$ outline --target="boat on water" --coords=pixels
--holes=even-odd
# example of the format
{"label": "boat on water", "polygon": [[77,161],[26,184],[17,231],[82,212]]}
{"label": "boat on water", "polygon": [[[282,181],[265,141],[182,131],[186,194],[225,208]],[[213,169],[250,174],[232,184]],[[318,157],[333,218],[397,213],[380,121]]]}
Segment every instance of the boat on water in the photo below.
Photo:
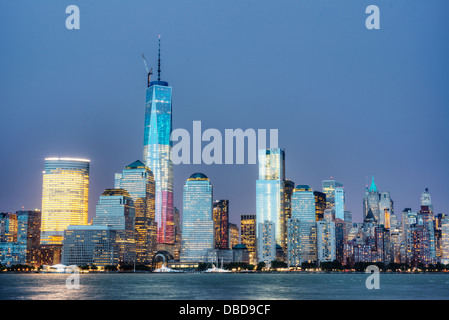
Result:
{"label": "boat on water", "polygon": [[154,271],[154,272],[163,273],[178,272],[182,272],[182,271],[169,268],[164,265],[162,267],[155,270]]}

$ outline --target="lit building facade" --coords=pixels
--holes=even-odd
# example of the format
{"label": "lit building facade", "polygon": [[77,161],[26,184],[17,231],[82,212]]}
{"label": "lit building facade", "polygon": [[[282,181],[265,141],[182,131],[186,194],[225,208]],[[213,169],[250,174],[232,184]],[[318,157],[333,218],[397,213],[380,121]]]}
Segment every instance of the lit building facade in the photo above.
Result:
{"label": "lit building facade", "polygon": [[98,267],[104,267],[110,265],[118,265],[119,261],[120,249],[117,243],[117,230],[109,226],[95,225],[70,225],[65,231],[63,243],[61,263],[67,265],[75,265],[79,266],[90,265],[94,265]]}
{"label": "lit building facade", "polygon": [[379,223],[380,221],[380,209],[379,205],[380,195],[375,183],[374,179],[374,175],[372,178],[372,182],[370,188],[366,188],[364,197],[363,202],[363,214],[364,222],[367,217],[369,212],[371,211],[374,218],[375,223]]}
{"label": "lit building facade", "polygon": [[335,223],[326,221],[319,221],[316,223],[317,259],[318,261],[323,262],[331,262],[336,260],[336,244]]}
{"label": "lit building facade", "polygon": [[116,243],[119,249],[119,264],[130,264],[136,262],[135,257],[135,249],[136,247],[134,229],[134,224],[135,212],[134,203],[128,192],[123,189],[106,189],[100,197],[96,209],[96,215],[93,219],[92,225],[97,225],[108,226],[117,231],[116,234]]}
{"label": "lit building facade", "polygon": [[294,190],[292,197],[292,214],[291,218],[288,222],[287,260],[288,265],[293,266],[298,266],[304,262],[311,262],[317,260],[317,250],[316,219],[315,196],[311,188],[307,185],[298,185]]}
{"label": "lit building facade", "polygon": [[327,207],[326,200],[326,194],[322,192],[316,191],[314,191],[315,200],[316,220],[316,221],[320,221],[324,219],[324,211],[325,211]]}
{"label": "lit building facade", "polygon": [[216,249],[230,249],[229,224],[229,200],[216,200],[213,204],[213,215],[215,234],[214,236],[215,246]]}
{"label": "lit building facade", "polygon": [[138,160],[126,166],[122,173],[115,173],[115,189],[125,189],[133,201],[134,205],[134,232],[136,247],[136,263],[141,264],[149,264],[157,249],[157,224],[155,220],[155,182],[153,172],[142,162]]}
{"label": "lit building facade", "polygon": [[69,225],[87,225],[88,215],[89,172],[90,160],[67,158],[47,158],[45,161],[45,170],[43,174],[42,209],[41,244],[62,244],[64,232]]}
{"label": "lit building facade", "polygon": [[256,215],[241,215],[240,230],[241,242],[247,249],[249,253],[249,257],[250,263],[255,264],[257,259],[256,258],[256,249],[257,245],[256,238]]}
{"label": "lit building facade", "polygon": [[155,183],[155,219],[157,223],[157,242],[161,244],[174,244],[174,215],[173,192],[173,165],[171,157],[172,142],[170,138],[172,130],[172,89],[167,82],[160,80],[160,69],[158,79],[159,80],[153,81],[148,80],[148,87],[146,91],[145,123],[144,132],[144,142],[143,161],[147,167],[151,170],[154,175]]}
{"label": "lit building facade", "polygon": [[184,185],[183,196],[182,234],[181,254],[180,258],[181,262],[199,262],[205,260],[205,256],[209,251],[214,249],[214,234],[213,207],[213,188],[208,177],[201,173],[196,173],[191,175]]}
{"label": "lit building facade", "polygon": [[441,263],[444,264],[449,264],[449,218],[447,217],[446,217],[441,220]]}
{"label": "lit building facade", "polygon": [[228,234],[229,242],[229,248],[227,249],[232,249],[232,248],[240,243],[240,238],[239,229],[238,225],[231,223],[230,222],[228,226],[228,230],[229,236]]}
{"label": "lit building facade", "polygon": [[334,200],[335,204],[334,209],[335,207],[335,218],[338,218],[344,220],[345,204],[345,192],[343,187],[338,187],[336,188],[335,189],[335,196]]}
{"label": "lit building facade", "polygon": [[335,202],[335,189],[338,187],[343,187],[343,184],[334,180],[332,178],[329,180],[323,180],[322,183],[322,189],[323,191],[326,195],[326,205],[327,209],[331,209],[334,208]]}
{"label": "lit building facade", "polygon": [[[284,188],[285,178],[285,153],[283,149],[277,148],[272,149],[259,150],[259,177],[256,183],[256,209],[257,223],[261,225],[256,229],[258,242],[261,247],[265,248],[267,244],[262,244],[263,239],[267,240],[274,247],[268,251],[264,248],[264,252],[269,252],[276,251],[275,244],[282,244],[282,231],[281,227],[284,214],[285,202]],[[271,232],[275,231],[275,243],[265,236],[259,235],[259,230],[268,230],[269,227],[270,237],[272,236]],[[265,261],[267,256],[259,250],[258,256],[259,261]]]}

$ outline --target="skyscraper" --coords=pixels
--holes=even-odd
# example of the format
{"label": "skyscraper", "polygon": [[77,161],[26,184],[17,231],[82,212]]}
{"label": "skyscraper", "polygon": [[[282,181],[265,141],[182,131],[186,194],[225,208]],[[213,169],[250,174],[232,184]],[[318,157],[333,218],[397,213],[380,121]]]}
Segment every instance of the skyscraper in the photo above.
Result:
{"label": "skyscraper", "polygon": [[135,216],[134,220],[136,247],[136,262],[139,264],[148,264],[156,251],[157,241],[157,224],[155,221],[155,183],[153,173],[145,164],[138,160],[126,166],[122,173],[115,173],[115,188],[119,189],[123,189],[128,192],[134,203]]}
{"label": "skyscraper", "polygon": [[43,176],[41,241],[41,244],[62,244],[64,232],[69,225],[87,225],[88,215],[89,170],[90,161],[84,159],[62,158],[45,158],[45,169]]}
{"label": "skyscraper", "polygon": [[317,235],[316,237],[317,245],[317,260],[321,262],[329,261],[334,261],[336,258],[336,240],[335,227],[335,223],[323,220],[317,222],[317,227],[316,231]]}
{"label": "skyscraper", "polygon": [[230,244],[229,233],[229,200],[216,200],[213,204],[213,215],[215,234],[214,238],[215,240],[215,249],[228,249]]}
{"label": "skyscraper", "polygon": [[324,219],[324,212],[326,209],[326,194],[322,192],[316,191],[314,191],[315,199],[316,217],[316,221],[320,221]]}
{"label": "skyscraper", "polygon": [[323,180],[322,183],[322,187],[323,191],[326,195],[327,209],[331,209],[334,208],[335,202],[335,189],[338,187],[343,187],[343,184],[332,179],[332,178],[329,180]]}
{"label": "skyscraper", "polygon": [[213,195],[213,187],[208,177],[201,173],[195,173],[188,178],[184,186],[183,193],[182,237],[181,252],[181,262],[195,262],[204,261],[209,251],[214,249],[214,234],[213,207],[212,199]]}
{"label": "skyscraper", "polygon": [[281,244],[280,244],[285,253],[287,249],[287,223],[288,221],[291,217],[291,199],[295,185],[293,181],[287,179],[284,183],[284,209],[283,214],[281,217]]}
{"label": "skyscraper", "polygon": [[157,223],[157,243],[174,244],[174,217],[173,194],[173,164],[171,158],[172,143],[170,137],[172,130],[172,89],[166,81],[161,81],[160,76],[160,37],[159,40],[159,56],[158,79],[152,82],[150,78],[152,72],[148,71],[148,87],[146,91],[145,123],[144,132],[144,144],[143,159],[146,166],[153,172],[155,181],[155,219]]}
{"label": "skyscraper", "polygon": [[[92,226],[107,226],[116,231],[116,242],[119,252],[119,263],[128,264],[136,262],[136,246],[134,224],[135,212],[134,203],[127,190],[121,189],[106,189],[100,197],[96,209],[96,215],[93,219]],[[62,252],[65,252],[64,247]]]}
{"label": "skyscraper", "polygon": [[425,206],[429,207],[429,209],[433,214],[433,208],[430,193],[428,188],[425,188],[425,191],[422,193],[420,198],[421,206]]}
{"label": "skyscraper", "polygon": [[372,182],[370,188],[366,188],[364,197],[363,202],[363,214],[364,222],[367,217],[370,210],[374,218],[375,222],[379,223],[380,219],[380,214],[379,203],[380,195],[375,183],[374,179],[374,175],[372,178]]}
{"label": "skyscraper", "polygon": [[249,258],[251,263],[256,264],[256,249],[257,245],[256,238],[256,215],[241,215],[240,231],[241,235],[241,243],[246,246],[249,252]]}
{"label": "skyscraper", "polygon": [[341,219],[344,220],[345,204],[345,192],[343,187],[336,187],[335,190],[335,197],[334,202],[335,200],[335,207],[334,205],[335,211],[335,218]]}
{"label": "skyscraper", "polygon": [[390,192],[386,191],[382,192],[380,192],[379,208],[380,216],[380,224],[385,225],[387,223],[385,215],[387,209],[389,217],[393,214],[394,214],[393,205],[393,200],[391,199]]}
{"label": "skyscraper", "polygon": [[[282,218],[284,214],[285,197],[284,193],[285,171],[285,153],[283,149],[277,148],[272,149],[259,150],[259,178],[256,183],[256,209],[257,223],[262,225],[256,229],[259,245],[264,238],[260,239],[259,230],[264,230],[265,234],[271,237],[275,231],[275,242],[271,242],[271,238],[265,238],[270,241],[270,245],[282,244],[282,231],[281,233]],[[262,252],[258,251],[260,262]],[[263,252],[273,252],[271,249],[267,251]],[[271,224],[264,223],[269,221]],[[277,248],[274,248],[274,253]]]}
{"label": "skyscraper", "polygon": [[292,197],[292,216],[288,223],[287,260],[289,265],[297,266],[303,262],[307,262],[316,261],[317,257],[316,228],[316,219],[315,196],[311,188],[307,185],[298,185],[294,190]]}

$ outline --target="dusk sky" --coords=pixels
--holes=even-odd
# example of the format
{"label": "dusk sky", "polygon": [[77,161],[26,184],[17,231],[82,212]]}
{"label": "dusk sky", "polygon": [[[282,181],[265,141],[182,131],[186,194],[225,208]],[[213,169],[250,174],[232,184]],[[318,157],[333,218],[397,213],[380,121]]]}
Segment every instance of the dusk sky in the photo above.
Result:
{"label": "dusk sky", "polygon": [[[104,189],[114,187],[114,174],[136,160],[142,160],[146,80],[146,73],[141,54],[144,53],[153,70],[157,70],[157,38],[162,35],[162,78],[173,87],[173,129],[182,128],[192,131],[192,121],[200,120],[203,128],[228,129],[279,129],[279,147],[286,148],[286,178],[321,191],[321,181],[333,177],[345,185],[347,210],[351,211],[355,222],[362,221],[362,200],[366,183],[374,175],[379,191],[390,191],[397,216],[405,207],[419,210],[419,198],[425,187],[429,188],[436,213],[449,213],[448,183],[449,179],[449,109],[449,2],[445,0],[355,0],[285,1],[246,0],[82,1],[22,1],[2,0],[0,5],[1,52],[0,67],[0,212],[14,212],[22,208],[41,208],[43,159],[54,156],[87,158],[91,160],[90,177],[89,220],[95,215],[95,206]],[[174,167],[175,205],[182,210],[182,186],[192,173],[203,172],[213,183],[215,199],[230,199],[231,222],[239,224],[240,214],[256,214],[255,188],[258,171],[257,165],[179,165]],[[366,7],[373,4],[380,7],[380,30],[369,30],[365,27]],[[80,30],[68,30],[65,25],[67,5],[76,4],[80,10]]]}

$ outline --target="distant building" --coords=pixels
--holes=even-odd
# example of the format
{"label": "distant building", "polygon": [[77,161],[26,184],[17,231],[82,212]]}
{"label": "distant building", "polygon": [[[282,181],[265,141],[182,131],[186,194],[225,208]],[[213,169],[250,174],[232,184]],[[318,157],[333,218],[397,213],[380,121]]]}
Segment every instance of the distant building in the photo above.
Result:
{"label": "distant building", "polygon": [[322,183],[322,187],[323,191],[326,195],[326,201],[327,203],[326,208],[329,209],[333,209],[335,205],[335,192],[336,188],[341,187],[343,187],[343,184],[334,180],[332,178],[329,180],[323,180]]}
{"label": "distant building", "polygon": [[191,175],[184,185],[183,196],[182,234],[181,258],[181,262],[195,262],[204,261],[207,252],[214,249],[214,225],[212,207],[213,187],[208,177],[201,173],[197,173]]}
{"label": "distant building", "polygon": [[441,220],[441,263],[444,264],[449,264],[449,220],[446,216],[445,218]]}
{"label": "distant building", "polygon": [[363,202],[363,214],[364,222],[367,218],[370,210],[374,219],[373,223],[379,223],[380,221],[380,210],[379,203],[380,195],[375,183],[374,179],[374,175],[372,178],[372,182],[370,188],[366,188],[364,197]]}

